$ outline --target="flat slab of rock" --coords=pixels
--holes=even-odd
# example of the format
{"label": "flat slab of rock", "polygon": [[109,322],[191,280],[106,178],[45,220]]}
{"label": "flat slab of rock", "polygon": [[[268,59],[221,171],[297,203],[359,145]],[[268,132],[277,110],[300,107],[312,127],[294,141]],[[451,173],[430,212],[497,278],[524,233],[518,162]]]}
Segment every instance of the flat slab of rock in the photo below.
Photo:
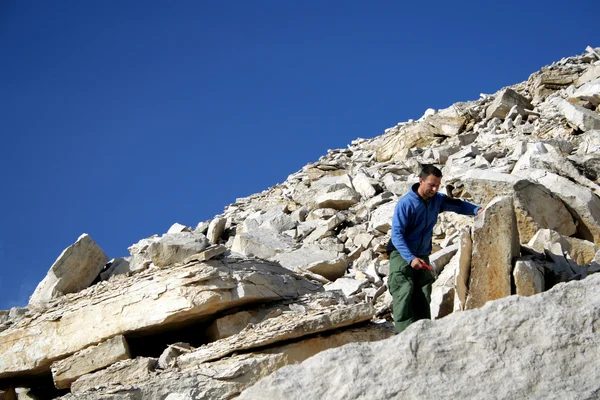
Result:
{"label": "flat slab of rock", "polygon": [[343,184],[334,184],[324,188],[317,193],[315,200],[317,208],[332,208],[338,210],[345,210],[349,208],[353,205],[359,202],[361,198],[360,194],[353,189]]}
{"label": "flat slab of rock", "polygon": [[195,363],[191,362],[182,370],[155,371],[149,377],[139,373],[126,380],[126,377],[100,381],[96,381],[96,385],[89,385],[85,393],[78,395],[67,395],[65,400],[103,400],[110,399],[108,392],[113,391],[123,395],[131,394],[133,399],[159,399],[174,393],[191,398],[220,399],[234,398],[240,392],[285,365],[296,364],[322,351],[356,342],[371,342],[388,338],[394,334],[394,330],[382,325],[369,324],[356,328],[348,328],[342,331],[335,331],[281,345],[265,348],[252,353],[232,355],[216,361]]}
{"label": "flat slab of rock", "polygon": [[124,336],[119,335],[110,339],[95,346],[89,347],[65,359],[56,362],[52,364],[51,369],[54,382],[56,387],[61,389],[70,387],[71,383],[83,375],[102,369],[117,362],[130,358],[129,348]]}
{"label": "flat slab of rock", "polygon": [[156,366],[157,360],[153,358],[138,358],[131,360],[127,360],[118,362],[103,370],[83,376],[71,384],[71,390],[73,394],[78,394],[97,386],[110,387],[116,387],[127,384],[129,382],[141,382],[150,379],[151,373]]}
{"label": "flat slab of rock", "polygon": [[102,249],[98,246],[88,234],[82,234],[75,243],[64,250],[51,267],[46,276],[39,284],[30,298],[29,303],[29,308],[41,308],[51,300],[68,293],[74,293],[86,288],[93,282],[109,259]]}
{"label": "flat slab of rock", "polygon": [[178,232],[164,235],[160,238],[154,241],[148,246],[147,253],[150,257],[153,264],[160,267],[164,267],[172,265],[176,263],[181,262],[190,256],[198,253],[207,248],[210,244],[207,238],[203,234],[195,232]]}
{"label": "flat slab of rock", "polygon": [[512,260],[520,254],[519,235],[517,229],[517,223],[513,205],[513,199],[509,196],[503,196],[495,199],[487,205],[483,213],[475,219],[472,233],[473,245],[468,293],[465,308],[469,309],[481,307],[488,301],[510,296],[511,292]]}
{"label": "flat slab of rock", "polygon": [[93,287],[68,297],[44,314],[23,320],[0,333],[0,377],[48,371],[52,362],[66,357],[84,348],[101,342],[113,336],[136,331],[150,332],[156,329],[163,329],[181,322],[212,315],[218,312],[250,303],[266,302],[286,298],[295,298],[305,293],[320,291],[320,287],[278,266],[265,262],[242,260],[235,262],[230,259],[229,263],[213,261],[205,264],[195,264],[143,272],[123,280],[112,280],[105,282],[102,291],[95,291]]}
{"label": "flat slab of rock", "polygon": [[485,398],[494,399],[510,399],[523,398],[540,399],[593,398],[598,390],[597,370],[589,366],[596,364],[600,338],[595,328],[600,324],[600,275],[561,285],[537,296],[526,297],[514,296],[489,303],[481,309],[453,314],[438,321],[417,321],[400,334],[379,342],[364,344],[351,344],[319,354],[300,364],[280,369],[240,394],[239,400],[260,399],[386,399],[399,398],[428,400]]}
{"label": "flat slab of rock", "polygon": [[318,274],[332,281],[343,276],[348,265],[348,261],[346,256],[337,252],[322,249],[317,246],[307,246],[293,251],[279,254],[272,258],[273,261],[277,261],[285,268],[301,273],[308,271]]}
{"label": "flat slab of rock", "polygon": [[342,291],[346,297],[349,297],[356,293],[369,282],[367,279],[363,279],[343,278],[344,277],[336,279],[334,282],[325,285],[325,289],[329,291],[338,290]]}
{"label": "flat slab of rock", "polygon": [[203,346],[191,353],[183,355],[178,359],[177,364],[181,369],[193,364],[216,360],[235,352],[264,346],[317,333],[324,332],[370,320],[376,312],[371,304],[363,303],[349,306],[336,306],[329,309],[315,310],[310,310],[302,314],[285,314],[266,320],[255,326],[250,326],[238,334]]}
{"label": "flat slab of rock", "polygon": [[279,234],[270,230],[262,229],[257,229],[250,232],[240,233],[235,236],[231,250],[246,256],[264,259],[268,259],[275,256],[280,253],[292,250],[295,243],[293,239],[287,236]]}
{"label": "flat slab of rock", "polygon": [[573,125],[585,132],[592,130],[600,129],[600,114],[575,104],[573,104],[565,100],[561,100],[557,102],[557,107],[564,117]]}

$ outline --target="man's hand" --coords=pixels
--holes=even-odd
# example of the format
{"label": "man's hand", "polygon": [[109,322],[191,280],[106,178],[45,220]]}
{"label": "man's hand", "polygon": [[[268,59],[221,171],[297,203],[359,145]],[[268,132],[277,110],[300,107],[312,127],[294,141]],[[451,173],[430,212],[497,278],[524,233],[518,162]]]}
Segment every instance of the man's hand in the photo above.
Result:
{"label": "man's hand", "polygon": [[423,260],[419,258],[414,258],[411,262],[411,267],[416,270],[423,269],[424,260]]}
{"label": "man's hand", "polygon": [[483,206],[482,208],[481,208],[477,211],[477,215],[481,214],[484,210]]}

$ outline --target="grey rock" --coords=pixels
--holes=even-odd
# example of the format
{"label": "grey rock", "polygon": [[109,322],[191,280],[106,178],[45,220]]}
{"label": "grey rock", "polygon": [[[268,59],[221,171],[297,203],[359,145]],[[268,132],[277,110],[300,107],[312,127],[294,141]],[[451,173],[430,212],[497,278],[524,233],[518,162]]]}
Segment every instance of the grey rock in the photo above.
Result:
{"label": "grey rock", "polygon": [[[590,365],[594,365],[600,340],[594,329],[581,329],[582,326],[596,327],[600,322],[597,311],[600,306],[600,276],[593,276],[585,280],[561,285],[538,296],[524,297],[514,296],[493,302],[481,309],[454,314],[438,321],[418,321],[400,334],[385,340],[368,344],[352,344],[317,355],[299,365],[284,367],[241,393],[239,400],[263,398],[284,398],[289,400],[310,398],[349,399],[415,398],[422,399],[459,398],[524,398],[535,399],[594,398],[598,391],[596,372]],[[518,370],[518,379],[514,379],[514,372]],[[347,384],[336,385],[331,382],[343,382]]]}

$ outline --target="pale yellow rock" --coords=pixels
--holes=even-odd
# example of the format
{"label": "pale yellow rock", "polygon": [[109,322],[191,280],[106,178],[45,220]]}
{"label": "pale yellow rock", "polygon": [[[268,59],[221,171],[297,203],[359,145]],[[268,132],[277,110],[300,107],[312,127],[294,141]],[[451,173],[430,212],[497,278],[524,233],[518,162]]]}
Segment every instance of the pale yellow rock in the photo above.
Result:
{"label": "pale yellow rock", "polygon": [[270,263],[241,260],[230,265],[212,261],[208,264],[197,264],[143,272],[123,280],[111,280],[103,283],[102,291],[93,287],[71,296],[46,313],[23,320],[0,333],[0,377],[48,371],[52,362],[70,355],[88,346],[99,343],[113,336],[130,332],[149,332],[182,322],[212,315],[218,312],[250,303],[266,302],[286,298],[295,298],[304,293],[321,290],[318,286],[282,268]]}
{"label": "pale yellow rock", "polygon": [[89,286],[98,275],[109,259],[102,249],[93,240],[88,234],[82,234],[74,244],[66,248],[60,255],[49,270],[46,276],[37,286],[29,301],[29,307],[35,309],[43,308],[49,301],[68,293],[75,293]]}
{"label": "pale yellow rock", "polygon": [[121,361],[112,365],[106,369],[82,376],[71,385],[71,390],[73,394],[78,394],[97,386],[106,387],[116,387],[133,382],[143,382],[151,378],[151,372],[156,364],[157,360],[152,358],[135,358],[137,359]]}
{"label": "pale yellow rock", "polygon": [[466,192],[471,196],[476,204],[484,205],[495,197],[504,195],[513,197],[520,239],[525,243],[529,241],[539,229],[552,229],[564,235],[569,236],[575,233],[577,228],[573,222],[573,218],[561,200],[543,185],[527,178],[485,170],[474,170],[467,171],[463,180]]}
{"label": "pale yellow rock", "polygon": [[532,260],[520,260],[516,262],[513,273],[516,289],[516,295],[529,296],[540,293],[544,291],[544,276],[542,271],[542,267],[538,267]]}
{"label": "pale yellow rock", "polygon": [[455,283],[456,291],[455,289],[454,311],[464,310],[468,291],[468,284],[471,266],[472,248],[472,242],[470,228],[462,228],[459,237],[459,248],[456,256],[458,259],[459,266],[456,272],[455,279]]}
{"label": "pale yellow rock", "polygon": [[513,199],[509,196],[503,196],[494,199],[487,206],[484,212],[475,219],[472,235],[473,241],[473,247],[469,285],[469,291],[465,308],[470,309],[481,307],[488,301],[510,296],[511,292],[512,259],[518,256],[520,251],[519,237],[516,218],[513,206]]}
{"label": "pale yellow rock", "polygon": [[238,334],[203,346],[193,352],[180,356],[176,364],[182,368],[186,368],[191,363],[197,363],[216,360],[235,352],[260,347],[287,340],[296,339],[308,335],[328,331],[366,321],[372,318],[375,312],[371,304],[362,303],[350,306],[338,306],[322,310],[310,310],[303,314],[298,315],[292,314],[283,314],[277,317],[268,319],[255,326],[251,325]]}
{"label": "pale yellow rock", "polygon": [[157,370],[148,375],[143,372],[148,369],[147,365],[142,365],[140,373],[127,376],[122,373],[106,374],[98,379],[82,382],[78,390],[88,390],[84,395],[86,400],[105,400],[108,392],[126,393],[133,388],[132,392],[144,394],[144,399],[160,399],[172,393],[204,399],[232,399],[240,392],[283,366],[299,363],[322,351],[357,342],[371,342],[385,339],[394,335],[395,331],[387,326],[368,324],[367,325],[312,337],[278,346],[265,348],[251,353],[234,355],[212,362],[190,361],[185,369],[171,369],[163,371]]}
{"label": "pale yellow rock", "polygon": [[106,367],[120,361],[130,358],[129,348],[124,336],[118,335],[95,346],[91,346],[67,358],[53,363],[51,369],[55,386],[60,389],[69,388],[70,384],[81,376]]}
{"label": "pale yellow rock", "polygon": [[592,242],[585,240],[564,236],[554,231],[547,229],[539,230],[533,238],[529,241],[528,246],[540,253],[543,253],[545,249],[549,249],[554,243],[559,243],[564,251],[566,251],[577,264],[582,265],[591,263],[595,255],[600,249],[597,245]]}

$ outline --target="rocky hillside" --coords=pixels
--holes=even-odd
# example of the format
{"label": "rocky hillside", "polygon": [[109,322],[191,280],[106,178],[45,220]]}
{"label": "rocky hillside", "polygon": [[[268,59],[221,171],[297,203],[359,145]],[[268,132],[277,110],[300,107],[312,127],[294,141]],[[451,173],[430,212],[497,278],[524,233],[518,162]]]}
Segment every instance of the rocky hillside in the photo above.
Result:
{"label": "rocky hillside", "polygon": [[[345,149],[332,150],[276,186],[228,205],[222,214],[193,228],[174,223],[167,233],[146,238],[131,246],[127,257],[110,259],[87,233],[63,251],[30,298],[29,307],[0,311],[0,399],[186,399],[269,398],[438,398],[449,393],[472,398],[476,392],[491,398],[592,398],[600,394],[600,382],[593,368],[598,350],[598,277],[583,278],[600,270],[600,49],[587,48],[583,55],[565,58],[531,75],[528,80],[471,102],[457,103],[444,110],[427,110],[420,120],[403,122],[372,139],[356,139]],[[486,206],[477,218],[444,213],[434,229],[434,253],[431,258],[436,273],[431,308],[435,321],[420,321],[397,336],[390,321],[391,300],[386,285],[388,262],[385,252],[394,205],[412,186],[423,163],[441,167],[445,194]]]}

